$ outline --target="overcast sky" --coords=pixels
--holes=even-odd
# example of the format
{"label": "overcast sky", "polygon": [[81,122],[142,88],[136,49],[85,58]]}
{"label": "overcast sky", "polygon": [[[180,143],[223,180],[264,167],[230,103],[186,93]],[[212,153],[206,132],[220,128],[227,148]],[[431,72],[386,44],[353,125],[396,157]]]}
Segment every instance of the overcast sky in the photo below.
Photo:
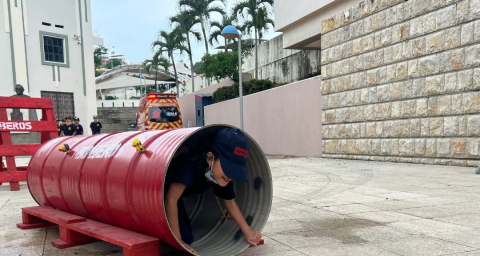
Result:
{"label": "overcast sky", "polygon": [[[177,0],[91,0],[92,21],[94,34],[99,35],[104,39],[105,45],[111,49],[113,45],[115,54],[124,54],[128,62],[138,63],[153,56],[151,48],[151,43],[156,39],[157,31],[171,29],[168,18],[178,13]],[[205,47],[203,41],[198,42],[194,41],[192,47],[194,63],[200,60],[205,53]],[[182,59],[189,65],[188,57],[186,53],[182,55],[178,54],[175,55],[175,61]],[[265,34],[264,38],[269,39],[279,34],[274,32],[272,27],[269,32]],[[231,9],[238,0],[226,0],[227,4],[227,10]],[[216,15],[211,18],[214,20],[220,20],[221,15]],[[210,53],[215,52],[214,47],[209,46]],[[200,31],[199,25],[196,29]]]}

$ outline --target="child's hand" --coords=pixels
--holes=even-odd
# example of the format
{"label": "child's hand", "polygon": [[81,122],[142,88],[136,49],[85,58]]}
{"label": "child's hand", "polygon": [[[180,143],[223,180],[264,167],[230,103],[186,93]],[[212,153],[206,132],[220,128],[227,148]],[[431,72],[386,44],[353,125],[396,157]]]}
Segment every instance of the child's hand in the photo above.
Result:
{"label": "child's hand", "polygon": [[260,241],[262,237],[262,233],[256,230],[250,230],[250,231],[244,234],[246,240],[253,246],[257,246]]}
{"label": "child's hand", "polygon": [[195,254],[199,253],[196,251],[196,250],[186,243],[182,241],[179,242],[186,248],[186,249]]}

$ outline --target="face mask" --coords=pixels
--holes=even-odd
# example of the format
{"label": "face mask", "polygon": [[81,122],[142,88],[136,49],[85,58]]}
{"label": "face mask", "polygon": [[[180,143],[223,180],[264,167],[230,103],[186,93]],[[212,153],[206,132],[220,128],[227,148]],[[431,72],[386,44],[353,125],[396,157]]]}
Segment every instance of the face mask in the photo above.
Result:
{"label": "face mask", "polygon": [[207,179],[215,184],[219,184],[218,183],[214,177],[212,168],[213,166],[214,158],[213,156],[212,164],[213,165],[209,166],[209,170],[205,175],[205,176]]}

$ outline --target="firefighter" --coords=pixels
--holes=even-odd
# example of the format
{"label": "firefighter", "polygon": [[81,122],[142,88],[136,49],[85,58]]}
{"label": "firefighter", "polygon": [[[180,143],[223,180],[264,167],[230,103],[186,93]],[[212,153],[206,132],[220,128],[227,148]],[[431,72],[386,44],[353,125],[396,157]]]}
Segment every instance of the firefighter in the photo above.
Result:
{"label": "firefighter", "polygon": [[216,197],[222,198],[231,218],[235,221],[242,231],[246,240],[255,247],[260,241],[262,236],[261,232],[251,229],[240,210],[235,200],[235,194],[233,180],[239,181],[248,182],[248,174],[245,166],[248,154],[249,147],[247,138],[240,130],[231,128],[224,128],[210,136],[213,139],[205,139],[200,142],[196,149],[191,152],[174,158],[167,174],[166,189],[167,192],[165,200],[166,213],[171,229],[178,240],[188,249],[193,253],[198,253],[190,246],[194,240],[191,224],[183,203],[183,197],[201,194],[212,188]]}
{"label": "firefighter", "polygon": [[76,134],[74,135],[83,135],[84,133],[83,126],[79,124],[80,119],[78,117],[74,117],[74,124],[76,128]]}
{"label": "firefighter", "polygon": [[76,127],[72,122],[72,118],[69,116],[65,118],[65,124],[63,124],[61,134],[62,138],[64,136],[75,136],[76,131]]}

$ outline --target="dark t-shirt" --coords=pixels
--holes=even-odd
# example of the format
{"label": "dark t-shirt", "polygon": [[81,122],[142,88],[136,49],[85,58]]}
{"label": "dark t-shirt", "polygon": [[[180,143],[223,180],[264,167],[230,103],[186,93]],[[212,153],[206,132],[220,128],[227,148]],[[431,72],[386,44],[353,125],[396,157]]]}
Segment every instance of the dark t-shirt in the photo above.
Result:
{"label": "dark t-shirt", "polygon": [[83,127],[83,126],[79,124],[80,125],[76,126],[76,135],[83,135],[83,130],[84,132]]}
{"label": "dark t-shirt", "polygon": [[73,123],[69,125],[65,124],[62,127],[63,132],[65,136],[72,136],[73,134],[76,130],[76,127]]}
{"label": "dark t-shirt", "polygon": [[192,158],[187,155],[183,155],[173,159],[171,164],[167,173],[167,179],[166,183],[168,187],[173,182],[179,183],[185,185],[186,187],[181,197],[188,197],[194,195],[200,194],[212,188],[215,195],[221,198],[226,200],[230,200],[235,198],[235,194],[233,185],[233,181],[229,182],[227,186],[223,187],[208,181],[205,176],[205,171],[200,168],[193,166]]}
{"label": "dark t-shirt", "polygon": [[61,130],[62,132],[63,125],[57,125],[58,132],[58,136],[62,135],[61,134]]}
{"label": "dark t-shirt", "polygon": [[102,128],[102,124],[100,122],[94,123],[96,122],[91,122],[90,127],[92,131],[93,134],[97,134],[100,133],[100,129]]}

